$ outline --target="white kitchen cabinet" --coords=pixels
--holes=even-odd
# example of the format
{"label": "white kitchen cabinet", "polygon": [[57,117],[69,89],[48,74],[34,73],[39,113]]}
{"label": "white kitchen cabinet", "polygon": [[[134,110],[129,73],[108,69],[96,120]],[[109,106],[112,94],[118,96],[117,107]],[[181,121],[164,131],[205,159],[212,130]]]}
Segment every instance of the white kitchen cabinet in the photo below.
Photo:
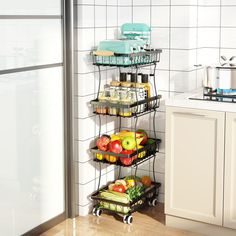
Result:
{"label": "white kitchen cabinet", "polygon": [[236,229],[236,113],[227,113],[226,116],[226,135],[225,156],[225,169],[224,200],[224,226],[227,227],[231,228]]}
{"label": "white kitchen cabinet", "polygon": [[[225,112],[221,112],[175,107],[167,107],[166,116],[166,186],[165,214],[193,220],[218,225],[222,225],[223,206],[224,154],[224,134]],[[236,185],[234,190],[234,212],[236,209]],[[234,140],[231,145],[236,142],[236,124],[234,124],[235,135]],[[236,221],[236,212],[233,217]],[[234,169],[236,169],[236,163],[234,163]],[[234,152],[231,156],[235,155],[235,147]]]}

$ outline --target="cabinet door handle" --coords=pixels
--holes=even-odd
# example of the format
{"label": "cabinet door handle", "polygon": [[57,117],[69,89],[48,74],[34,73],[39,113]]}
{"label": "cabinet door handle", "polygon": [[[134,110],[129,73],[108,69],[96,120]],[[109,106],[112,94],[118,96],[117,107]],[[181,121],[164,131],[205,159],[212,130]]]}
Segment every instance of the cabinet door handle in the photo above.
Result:
{"label": "cabinet door handle", "polygon": [[202,114],[193,113],[185,112],[187,113],[181,112],[174,112],[174,114],[183,115],[193,116],[202,117],[206,117],[206,115]]}

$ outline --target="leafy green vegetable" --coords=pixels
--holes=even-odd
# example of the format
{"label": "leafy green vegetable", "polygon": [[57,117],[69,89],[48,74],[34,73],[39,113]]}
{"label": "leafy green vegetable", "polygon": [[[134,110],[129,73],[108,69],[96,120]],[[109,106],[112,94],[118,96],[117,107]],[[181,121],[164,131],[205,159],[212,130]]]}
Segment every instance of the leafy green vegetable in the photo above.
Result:
{"label": "leafy green vegetable", "polygon": [[128,189],[126,192],[129,196],[132,201],[136,199],[142,195],[144,191],[144,187],[142,186],[135,186],[133,187]]}

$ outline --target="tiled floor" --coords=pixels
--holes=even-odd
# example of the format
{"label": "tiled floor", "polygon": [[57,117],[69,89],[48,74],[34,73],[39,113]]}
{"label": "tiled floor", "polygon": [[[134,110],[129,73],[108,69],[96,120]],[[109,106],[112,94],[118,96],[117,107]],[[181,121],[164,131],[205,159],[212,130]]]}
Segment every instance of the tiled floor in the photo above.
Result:
{"label": "tiled floor", "polygon": [[165,219],[163,211],[163,205],[160,205],[154,208],[146,208],[140,211],[133,214],[134,220],[133,224],[131,225],[124,224],[121,220],[121,218],[113,215],[103,214],[98,218],[94,216],[90,215],[86,217],[77,217],[75,221],[68,219],[40,236],[114,236],[126,235],[143,236],[199,236],[201,235],[166,227],[164,224]]}

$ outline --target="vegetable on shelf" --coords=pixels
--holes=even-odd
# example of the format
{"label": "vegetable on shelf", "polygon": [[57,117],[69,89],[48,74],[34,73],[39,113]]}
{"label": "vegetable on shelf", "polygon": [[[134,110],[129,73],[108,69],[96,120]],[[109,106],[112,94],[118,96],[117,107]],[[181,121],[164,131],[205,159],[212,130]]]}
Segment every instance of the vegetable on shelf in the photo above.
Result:
{"label": "vegetable on shelf", "polygon": [[113,188],[113,191],[123,193],[126,191],[125,187],[121,184],[117,185],[115,184]]}
{"label": "vegetable on shelf", "polygon": [[150,177],[148,176],[143,176],[141,179],[142,184],[146,187],[150,187],[152,183],[152,181]]}
{"label": "vegetable on shelf", "polygon": [[135,200],[136,199],[142,195],[144,191],[144,187],[142,186],[135,186],[130,188],[125,192],[129,195],[129,196],[131,200]]}
{"label": "vegetable on shelf", "polygon": [[125,180],[121,179],[117,180],[116,179],[115,184],[118,184],[116,185],[122,184],[127,190],[127,185]]}
{"label": "vegetable on shelf", "polygon": [[101,191],[100,193],[100,197],[101,197],[107,200],[116,201],[116,202],[128,204],[131,200],[128,194],[124,193],[114,192],[116,191],[105,190],[107,191]]}
{"label": "vegetable on shelf", "polygon": [[135,185],[135,180],[133,179],[128,179],[126,180],[128,188],[134,187]]}

